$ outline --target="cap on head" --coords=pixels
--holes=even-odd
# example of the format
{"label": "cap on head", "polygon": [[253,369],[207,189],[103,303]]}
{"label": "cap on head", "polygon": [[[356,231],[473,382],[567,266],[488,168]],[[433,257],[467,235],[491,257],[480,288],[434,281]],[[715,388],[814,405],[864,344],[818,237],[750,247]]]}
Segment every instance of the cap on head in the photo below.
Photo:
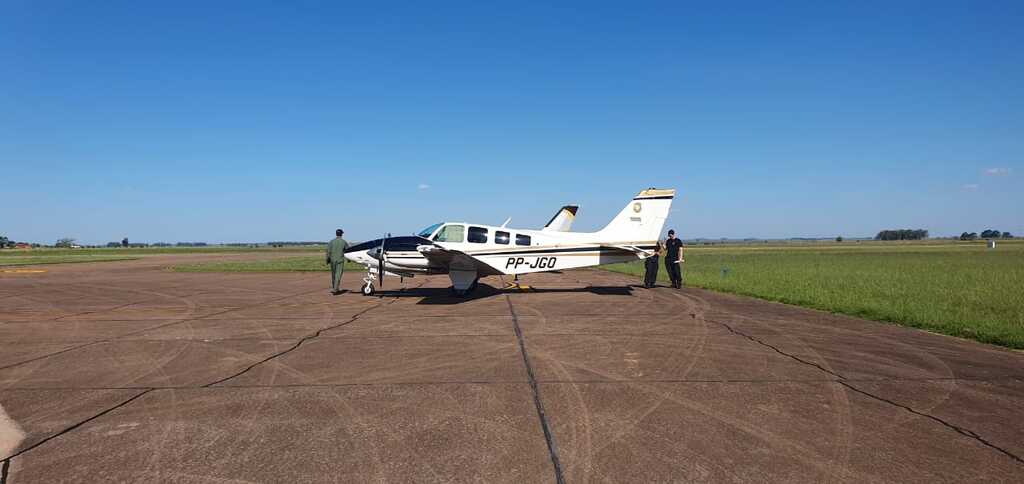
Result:
{"label": "cap on head", "polygon": [[675,233],[674,229],[671,229],[668,231],[668,235],[674,235]]}
{"label": "cap on head", "polygon": [[336,236],[342,236],[344,232],[343,230],[339,228],[339,229],[336,230]]}

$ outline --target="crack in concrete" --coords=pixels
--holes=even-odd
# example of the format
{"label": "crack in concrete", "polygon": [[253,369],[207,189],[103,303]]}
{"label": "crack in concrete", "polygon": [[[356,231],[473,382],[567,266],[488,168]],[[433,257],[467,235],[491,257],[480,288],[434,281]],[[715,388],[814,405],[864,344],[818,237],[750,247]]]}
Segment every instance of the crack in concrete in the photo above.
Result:
{"label": "crack in concrete", "polygon": [[3,460],[2,465],[0,468],[0,484],[6,484],[8,476],[10,462],[10,458]]}
{"label": "crack in concrete", "polygon": [[874,399],[902,409],[913,414],[930,419],[962,435],[973,439],[988,447],[993,449],[1024,465],[1024,459],[990,442],[973,431],[953,424],[933,415],[918,411],[910,407],[882,397],[878,396],[866,391],[855,387],[845,381],[838,381],[839,384],[856,392]]}
{"label": "crack in concrete", "polygon": [[99,343],[103,341],[95,341],[68,348],[55,352],[21,361],[4,366],[0,366],[0,370],[4,370],[35,361],[58,355],[71,351],[89,346]]}
{"label": "crack in concrete", "polygon": [[[828,374],[838,377],[835,382],[853,391],[876,400],[904,410],[913,414],[932,420],[949,429],[959,434],[972,439],[1002,454],[1019,463],[1024,465],[1024,459],[1005,449],[992,443],[974,431],[951,423],[936,416],[916,410],[910,406],[904,405],[850,385],[852,381],[873,381],[871,380],[854,380],[848,379],[836,372],[827,369],[819,365],[783,351],[776,347],[744,333],[734,329],[726,323],[711,321],[723,326],[731,332],[767,347],[782,355],[786,356],[806,365],[812,366]],[[892,380],[878,380],[882,381],[894,381]]]}
{"label": "crack in concrete", "polygon": [[22,455],[48,442],[64,435],[86,424],[111,412],[127,405],[153,390],[152,388],[148,388],[119,403],[96,414],[72,425],[26,448],[11,455],[4,460],[3,471],[3,480],[0,480],[0,484],[2,484],[6,481],[9,470],[9,464],[13,459]]}
{"label": "crack in concrete", "polygon": [[[366,382],[352,383],[255,384],[235,385],[228,387],[210,387],[206,385],[156,386],[98,387],[89,386],[71,387],[6,387],[7,391],[74,391],[83,390],[98,391],[121,390],[141,390],[145,389],[160,390],[234,389],[259,388],[328,388],[352,386],[431,385],[437,384],[456,385],[460,384],[505,385],[518,383],[511,380],[435,380],[433,381],[397,381],[382,383],[370,383]],[[841,380],[833,378],[819,379],[662,379],[574,380],[544,380],[537,383],[552,384],[611,384],[656,383],[703,384],[707,383],[730,384],[827,383],[836,383]],[[848,378],[841,381],[854,383],[942,382],[1001,382],[1006,381],[1021,382],[1021,378],[1009,376],[989,378],[911,378],[889,379],[858,379]]]}
{"label": "crack in concrete", "polygon": [[521,352],[526,369],[536,408],[555,473],[556,482],[559,484],[564,484],[565,482],[557,449],[557,445],[542,403],[539,387],[531,364],[528,356],[522,332],[518,322],[518,317],[512,304],[511,299],[508,294],[504,294],[505,298],[512,316],[512,321],[514,330]]}
{"label": "crack in concrete", "polygon": [[252,364],[244,369],[234,374],[202,386],[205,388],[220,384],[235,378],[244,374],[256,367],[271,360],[275,359],[297,349],[304,343],[320,336],[322,332],[337,328],[351,323],[367,312],[384,304],[364,309],[352,317],[338,324],[322,328],[311,334],[305,336],[300,339],[292,346],[284,350],[274,354],[262,360]]}
{"label": "crack in concrete", "polygon": [[812,366],[824,372],[834,376],[842,380],[846,378],[835,372],[825,368],[820,365],[813,363],[791,354],[787,353],[772,345],[764,342],[759,339],[734,329],[729,324],[711,320],[707,320],[721,325],[731,332],[761,345],[769,348],[782,355],[790,358],[807,365]]}
{"label": "crack in concrete", "polygon": [[241,371],[229,376],[202,386],[204,388],[209,388],[233,379],[246,373],[256,367],[262,364],[277,358],[297,349],[303,344],[308,341],[319,337],[323,332],[341,327],[356,321],[359,317],[372,310],[389,305],[399,300],[397,297],[387,302],[375,305],[358,312],[350,318],[338,324],[322,328],[311,334],[305,336],[300,339],[292,346],[284,350],[270,356],[247,367]]}
{"label": "crack in concrete", "polygon": [[90,311],[86,311],[57,317],[50,320],[49,322],[57,322],[67,318],[77,317],[92,314],[102,313],[103,312],[114,311],[135,305],[149,300],[143,300],[141,301],[133,302],[125,304],[119,305],[113,307]]}
{"label": "crack in concrete", "polygon": [[0,370],[4,370],[25,364],[83,348],[109,342],[137,334],[162,328],[173,325],[192,321],[196,321],[224,314],[230,312],[253,308],[290,298],[304,295],[319,291],[320,289],[307,291],[265,301],[248,306],[238,308],[234,308],[202,316],[177,320],[167,323],[134,331],[113,337],[103,339],[89,342],[44,355],[11,364],[4,366],[0,366]]}

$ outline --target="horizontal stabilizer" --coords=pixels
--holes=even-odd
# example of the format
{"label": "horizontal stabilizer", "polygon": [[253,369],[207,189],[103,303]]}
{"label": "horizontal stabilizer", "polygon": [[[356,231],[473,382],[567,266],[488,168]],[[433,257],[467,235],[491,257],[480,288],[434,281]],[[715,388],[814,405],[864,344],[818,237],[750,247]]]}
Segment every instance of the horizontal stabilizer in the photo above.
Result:
{"label": "horizontal stabilizer", "polygon": [[579,207],[576,205],[566,205],[559,210],[544,227],[541,231],[547,231],[566,232],[570,231],[572,225]]}
{"label": "horizontal stabilizer", "polygon": [[613,248],[625,251],[630,252],[637,256],[638,258],[643,259],[653,256],[656,252],[652,249],[650,250],[631,245],[602,245],[601,247]]}

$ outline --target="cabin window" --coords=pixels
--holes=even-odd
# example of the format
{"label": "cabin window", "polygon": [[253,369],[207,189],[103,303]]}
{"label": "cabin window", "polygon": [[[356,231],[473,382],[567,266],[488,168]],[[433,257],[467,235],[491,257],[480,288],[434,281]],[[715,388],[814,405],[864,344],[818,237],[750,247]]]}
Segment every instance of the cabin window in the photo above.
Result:
{"label": "cabin window", "polygon": [[435,241],[442,242],[462,243],[464,241],[465,231],[465,226],[461,225],[445,225],[437,234],[434,238]]}
{"label": "cabin window", "polygon": [[508,245],[510,241],[510,233],[502,231],[496,231],[494,241],[497,244]]}
{"label": "cabin window", "polygon": [[468,230],[468,236],[467,241],[473,243],[487,243],[488,239],[488,228],[470,226]]}
{"label": "cabin window", "polygon": [[515,241],[516,239],[516,245],[527,246],[531,245],[531,237],[527,235],[516,234]]}

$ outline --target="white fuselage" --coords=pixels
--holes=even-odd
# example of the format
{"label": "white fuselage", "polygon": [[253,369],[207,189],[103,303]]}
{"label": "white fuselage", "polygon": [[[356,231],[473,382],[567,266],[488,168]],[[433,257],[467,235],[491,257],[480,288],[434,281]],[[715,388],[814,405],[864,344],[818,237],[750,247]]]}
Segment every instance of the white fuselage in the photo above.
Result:
{"label": "white fuselage", "polygon": [[[502,274],[510,275],[577,268],[637,260],[637,255],[627,250],[614,248],[597,242],[597,233],[552,232],[548,231],[509,228],[458,222],[444,223],[423,237],[429,241],[446,249],[459,251],[472,256],[494,269],[491,275]],[[430,267],[429,260],[413,247],[406,246],[401,250],[388,250],[386,256],[385,271],[400,275],[448,273],[445,267]],[[346,258],[375,270],[379,261],[373,249],[345,253]],[[645,241],[617,241],[616,245],[628,245],[648,249],[654,246],[655,240]]]}
{"label": "white fuselage", "polygon": [[[642,191],[628,203],[608,225],[596,232],[578,232],[520,229],[460,222],[450,222],[434,225],[413,236],[388,238],[383,267],[385,272],[398,275],[441,274],[471,271],[478,276],[505,274],[509,275],[570,269],[631,261],[651,255],[668,214],[675,191],[652,189]],[[381,239],[352,246],[345,254],[347,259],[365,265],[370,273],[379,272]]]}

